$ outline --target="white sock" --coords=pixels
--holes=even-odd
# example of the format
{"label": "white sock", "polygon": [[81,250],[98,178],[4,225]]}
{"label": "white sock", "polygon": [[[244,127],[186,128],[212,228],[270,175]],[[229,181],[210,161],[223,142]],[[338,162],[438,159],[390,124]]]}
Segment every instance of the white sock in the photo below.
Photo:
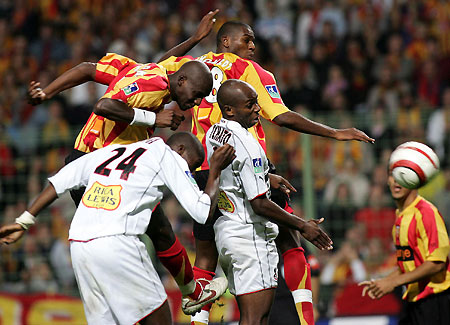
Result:
{"label": "white sock", "polygon": [[295,304],[299,303],[300,302],[308,302],[312,303],[312,291],[307,289],[298,289],[296,290],[291,292],[294,299]]}
{"label": "white sock", "polygon": [[199,322],[207,325],[209,322],[209,311],[204,310],[200,310],[202,311],[198,312],[193,316],[191,316],[191,322]]}

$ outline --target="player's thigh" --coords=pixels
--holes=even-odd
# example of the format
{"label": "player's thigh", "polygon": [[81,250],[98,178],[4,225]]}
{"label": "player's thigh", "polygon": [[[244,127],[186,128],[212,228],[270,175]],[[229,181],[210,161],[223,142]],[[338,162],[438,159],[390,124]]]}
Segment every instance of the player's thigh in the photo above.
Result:
{"label": "player's thigh", "polygon": [[276,287],[278,278],[277,266],[278,262],[278,255],[274,240],[277,233],[276,229],[273,229],[262,224],[245,224],[233,221],[224,217],[218,219],[215,224],[216,242],[219,254],[219,260],[222,267],[227,276],[229,283],[229,289],[231,293],[237,295],[246,294],[262,290]]}
{"label": "player's thigh", "polygon": [[300,232],[296,230],[289,228],[285,226],[279,225],[279,233],[275,241],[277,246],[280,250],[282,254],[289,250],[294,248],[301,247],[300,236]]}
{"label": "player's thigh", "polygon": [[240,315],[240,324],[244,325],[255,324],[267,324],[268,319],[275,294],[275,289],[268,289],[249,294],[241,295],[237,296],[236,299],[239,307]]}
{"label": "player's thigh", "polygon": [[120,235],[98,238],[85,243],[71,242],[71,248],[72,260],[83,301],[90,309],[86,314],[87,318],[97,316],[97,306],[104,300],[119,324],[134,323],[161,307],[167,298],[163,286],[146,250],[145,245],[135,236],[127,236]]}
{"label": "player's thigh", "polygon": [[166,301],[161,307],[154,311],[149,315],[148,315],[143,319],[139,321],[139,325],[171,325],[172,321],[170,309],[168,302]]}

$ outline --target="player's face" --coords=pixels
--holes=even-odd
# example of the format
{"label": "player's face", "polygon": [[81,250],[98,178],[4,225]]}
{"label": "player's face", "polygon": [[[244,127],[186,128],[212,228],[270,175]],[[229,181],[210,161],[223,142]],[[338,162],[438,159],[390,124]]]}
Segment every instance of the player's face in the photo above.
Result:
{"label": "player's face", "polygon": [[410,194],[411,190],[404,187],[403,187],[396,182],[391,172],[388,177],[388,186],[390,190],[392,196],[394,200],[400,200],[407,197]]}
{"label": "player's face", "polygon": [[235,31],[235,33],[230,37],[229,52],[233,53],[245,59],[253,59],[254,54],[255,50],[255,45],[254,41],[255,39],[254,32],[248,28],[243,26],[240,30]]}
{"label": "player's face", "polygon": [[189,82],[190,81],[185,81],[177,90],[176,102],[177,102],[181,110],[185,111],[195,106],[200,104],[203,98],[208,95],[210,90],[206,93],[200,90]]}
{"label": "player's face", "polygon": [[236,105],[233,109],[234,111],[235,120],[239,122],[244,128],[249,128],[255,125],[259,120],[259,115],[260,107],[257,100],[257,94],[255,90],[246,86],[245,88],[241,88],[241,92],[237,94],[238,97]]}

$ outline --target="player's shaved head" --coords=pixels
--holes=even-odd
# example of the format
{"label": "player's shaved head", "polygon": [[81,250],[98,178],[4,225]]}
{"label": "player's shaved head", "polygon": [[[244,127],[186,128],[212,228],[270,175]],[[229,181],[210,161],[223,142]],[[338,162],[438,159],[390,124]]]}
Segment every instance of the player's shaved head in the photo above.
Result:
{"label": "player's shaved head", "polygon": [[236,107],[246,96],[244,92],[245,88],[249,88],[254,89],[249,84],[243,81],[235,79],[228,79],[221,85],[218,91],[217,96],[217,101],[221,110],[223,115],[226,116],[225,108],[228,106]]}
{"label": "player's shaved head", "polygon": [[243,28],[250,30],[252,30],[252,29],[249,25],[242,22],[236,21],[229,21],[227,22],[226,22],[222,25],[217,33],[216,40],[217,47],[219,47],[222,45],[222,41],[224,37],[228,36],[232,36],[236,34],[241,32]]}
{"label": "player's shaved head", "polygon": [[196,105],[199,105],[202,99],[210,93],[213,85],[213,81],[211,73],[209,69],[205,63],[198,61],[189,61],[181,66],[179,70],[172,74],[168,75],[170,86],[170,91],[172,99],[176,101],[180,107],[181,110],[186,110],[191,108]]}
{"label": "player's shaved head", "polygon": [[171,147],[171,149],[179,153],[187,162],[191,170],[192,171],[199,167],[204,160],[205,156],[204,150],[199,140],[198,140],[191,132],[175,132],[165,143]]}
{"label": "player's shaved head", "polygon": [[213,85],[213,81],[211,73],[208,67],[205,63],[198,61],[192,61],[184,63],[178,71],[178,73],[187,76],[188,80],[192,83],[194,87],[203,93],[208,94],[211,90]]}

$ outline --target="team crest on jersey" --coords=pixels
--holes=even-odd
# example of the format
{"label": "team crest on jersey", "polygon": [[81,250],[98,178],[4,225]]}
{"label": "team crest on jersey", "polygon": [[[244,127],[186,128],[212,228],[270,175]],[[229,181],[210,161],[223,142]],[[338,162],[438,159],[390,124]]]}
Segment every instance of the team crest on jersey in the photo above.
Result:
{"label": "team crest on jersey", "polygon": [[235,206],[227,196],[225,192],[221,191],[219,193],[217,206],[218,206],[219,209],[232,213],[235,211]]}
{"label": "team crest on jersey", "polygon": [[263,171],[262,163],[262,159],[260,158],[256,158],[252,160],[254,161],[253,162],[254,172],[257,173],[262,173]]}
{"label": "team crest on jersey", "polygon": [[122,89],[127,96],[138,91],[139,89],[137,82],[135,82],[123,88]]}
{"label": "team crest on jersey", "polygon": [[266,85],[265,88],[270,96],[270,97],[278,99],[280,99],[280,95],[277,87],[274,83],[273,85]]}
{"label": "team crest on jersey", "polygon": [[197,185],[197,184],[193,176],[189,171],[185,171],[186,174],[190,180],[193,184]]}
{"label": "team crest on jersey", "polygon": [[121,200],[121,195],[122,185],[115,185],[107,186],[103,185],[96,181],[85,193],[82,198],[82,202],[86,207],[91,208],[102,209],[111,211],[117,209],[120,204]]}

